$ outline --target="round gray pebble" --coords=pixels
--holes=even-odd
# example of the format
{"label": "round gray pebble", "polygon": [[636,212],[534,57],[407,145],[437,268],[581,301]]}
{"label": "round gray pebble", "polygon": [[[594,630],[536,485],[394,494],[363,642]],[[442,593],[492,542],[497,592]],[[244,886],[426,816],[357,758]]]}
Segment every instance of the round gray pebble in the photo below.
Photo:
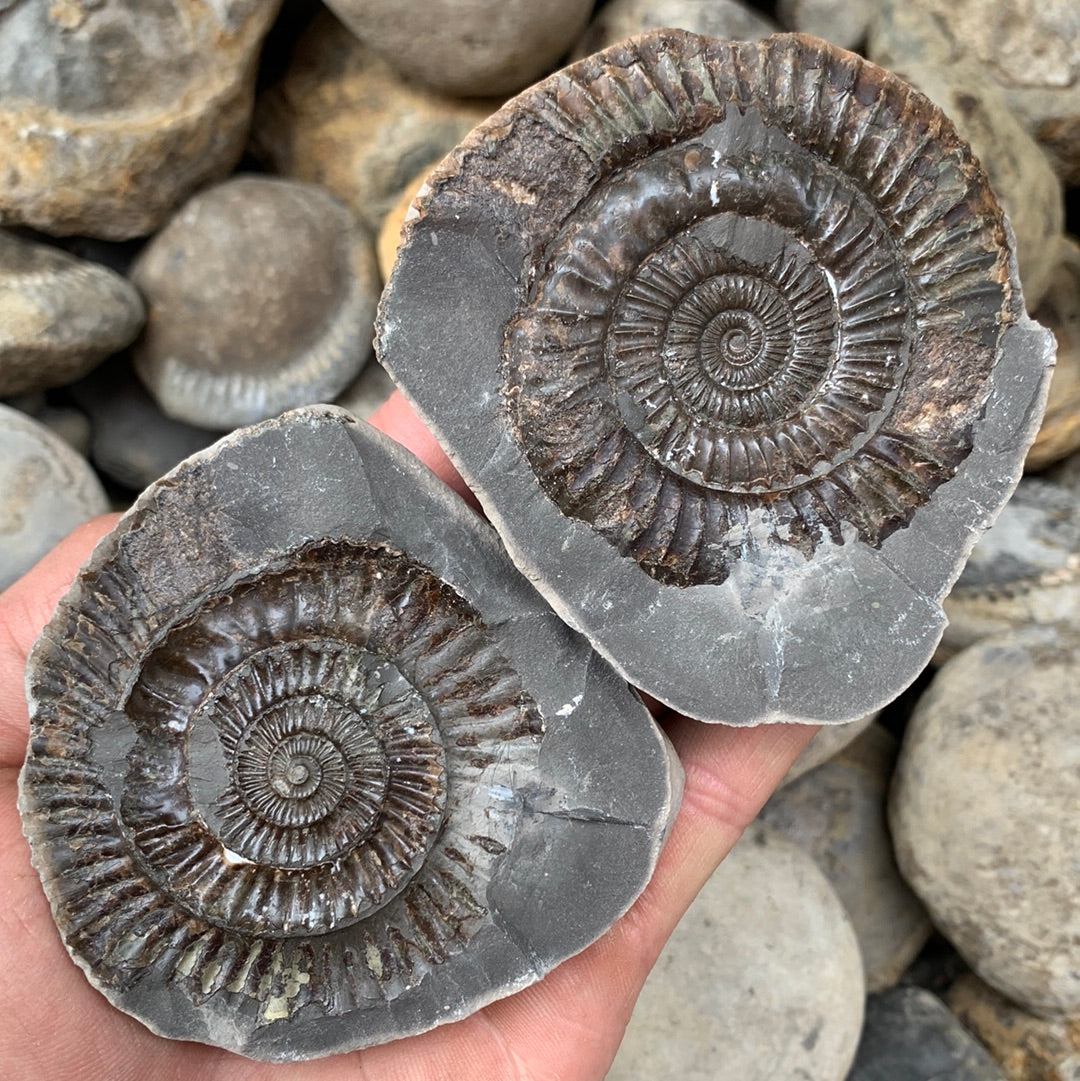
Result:
{"label": "round gray pebble", "polygon": [[972,968],[988,983],[1039,1016],[1059,1016],[1080,1011],[1080,907],[1077,903],[1077,857],[1080,852],[1080,819],[1076,812],[1080,763],[1080,638],[1056,626],[1034,626],[977,642],[944,665],[916,707],[905,736],[891,796],[890,819],[899,866],[938,926]]}
{"label": "round gray pebble", "polygon": [[705,886],[676,929],[646,983],[607,1081],[787,1081],[843,1081],[854,1055],[861,1027],[864,995],[862,965],[854,931],[839,899],[812,859],[798,847],[758,823],[753,825]]}
{"label": "round gray pebble", "polygon": [[5,588],[27,571],[61,539],[82,523],[109,510],[109,504],[100,482],[88,463],[61,439],[42,425],[14,409],[0,405],[0,589]]}
{"label": "round gray pebble", "polygon": [[146,247],[132,268],[132,277],[149,302],[149,323],[134,352],[137,373],[168,416],[197,426],[222,429],[266,419],[290,407],[332,399],[356,376],[370,356],[373,321],[380,285],[371,238],[343,203],[316,186],[278,178],[247,176],[234,178],[193,198]]}

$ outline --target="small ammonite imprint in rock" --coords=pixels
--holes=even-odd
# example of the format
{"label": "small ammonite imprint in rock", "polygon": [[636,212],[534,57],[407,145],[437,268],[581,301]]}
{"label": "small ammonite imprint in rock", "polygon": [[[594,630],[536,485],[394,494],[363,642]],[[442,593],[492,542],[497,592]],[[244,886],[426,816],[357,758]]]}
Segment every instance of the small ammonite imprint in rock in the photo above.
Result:
{"label": "small ammonite imprint in rock", "polygon": [[[567,516],[586,522],[660,582],[682,585],[723,582],[734,563],[763,545],[790,544],[809,556],[822,540],[876,544],[905,523],[971,451],[971,428],[985,403],[998,333],[1009,317],[1003,218],[984,181],[939,112],[898,79],[811,39],[777,37],[758,44],[671,37],[662,48],[686,48],[681,71],[648,40],[576,65],[523,100],[517,109],[556,131],[591,159],[596,175],[586,196],[565,209],[525,275],[528,291],[504,331],[503,388],[515,435],[542,488]],[[505,170],[522,168],[509,154]]]}
{"label": "small ammonite imprint in rock", "polygon": [[[250,998],[270,1022],[284,1009],[280,993],[265,990],[292,967],[305,975],[291,990],[287,1013],[312,1006],[317,1016],[343,1014],[365,1000],[393,999],[466,944],[483,921],[487,883],[513,836],[519,810],[513,798],[503,807],[490,792],[512,792],[516,774],[534,768],[542,725],[538,709],[468,603],[431,571],[386,545],[327,542],[308,546],[198,601],[193,610],[158,632],[118,646],[109,600],[133,589],[121,560],[103,576],[100,591],[80,616],[93,678],[105,679],[116,656],[134,652],[139,662],[123,688],[77,687],[86,723],[108,735],[53,745],[45,732],[23,781],[53,808],[80,806],[87,820],[77,845],[78,887],[60,893],[61,923],[70,949],[90,962],[103,985],[124,991],[154,967],[197,1002],[217,994]],[[64,814],[44,819],[60,845],[70,844]]]}

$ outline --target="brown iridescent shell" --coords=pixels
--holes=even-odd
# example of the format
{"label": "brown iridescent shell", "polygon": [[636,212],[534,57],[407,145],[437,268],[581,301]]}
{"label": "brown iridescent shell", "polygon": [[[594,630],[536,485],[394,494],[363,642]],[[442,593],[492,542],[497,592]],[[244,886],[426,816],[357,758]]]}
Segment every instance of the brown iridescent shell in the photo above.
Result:
{"label": "brown iridescent shell", "polygon": [[227,438],[151,486],[90,561],[35,648],[30,664],[31,744],[21,780],[21,808],[34,859],[68,950],[106,997],[162,1035],[216,1044],[260,1059],[300,1059],[366,1046],[451,1021],[528,984],[602,933],[644,887],[678,798],[677,766],[647,713],[616,676],[534,596],[477,517],[403,451],[338,409],[301,410]]}
{"label": "brown iridescent shell", "polygon": [[[920,669],[942,624],[938,602],[974,537],[1016,481],[1019,453],[1044,390],[1048,338],[1025,320],[1003,215],[978,164],[939,109],[894,75],[819,40],[788,34],[749,44],[659,30],[582,60],[521,95],[479,128],[428,180],[383,302],[379,348],[387,367],[440,435],[520,563],[556,607],[632,680],[676,707],[709,719],[851,719],[880,705]],[[963,468],[980,475],[952,512],[927,513]],[[1008,406],[995,391],[1004,357],[1027,373],[1011,384]],[[971,460],[984,425],[1001,455]],[[918,519],[928,531],[921,558],[908,551]]]}

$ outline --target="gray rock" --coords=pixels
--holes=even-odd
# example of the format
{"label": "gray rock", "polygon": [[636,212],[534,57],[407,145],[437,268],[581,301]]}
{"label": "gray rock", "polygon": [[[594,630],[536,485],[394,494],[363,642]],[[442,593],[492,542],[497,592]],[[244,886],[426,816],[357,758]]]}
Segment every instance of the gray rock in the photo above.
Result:
{"label": "gray rock", "polygon": [[768,36],[779,29],[774,22],[738,0],[609,0],[598,11],[574,49],[575,59],[612,45],[626,38],[660,28],[676,28],[709,37],[754,40]]}
{"label": "gray rock", "polygon": [[972,974],[966,973],[949,988],[944,1001],[968,1030],[975,1034],[999,1064],[1007,1081],[1080,1081],[1080,1023],[1077,1018],[1046,1020],[1032,1016],[1014,1003],[1010,1002]]}
{"label": "gray rock", "polygon": [[5,588],[28,570],[60,540],[82,523],[109,510],[109,504],[99,480],[85,460],[47,428],[16,410],[0,404],[0,589]]}
{"label": "gray rock", "polygon": [[855,49],[864,39],[870,24],[877,12],[881,0],[778,0],[778,17],[786,29],[818,36],[846,49]]}
{"label": "gray rock", "polygon": [[587,24],[593,0],[547,0],[541,5],[532,0],[427,0],[423,3],[403,4],[394,0],[328,0],[328,5],[361,41],[389,62],[405,78],[455,97],[510,95],[550,71],[569,50]]}
{"label": "gray rock", "polygon": [[754,823],[704,887],[675,930],[646,982],[607,1081],[774,1081],[795,1077],[807,1081],[843,1081],[858,1042],[863,1006],[862,968],[855,936],[841,903],[813,861],[800,849],[759,824]]}
{"label": "gray rock", "polygon": [[175,206],[199,186],[227,175],[240,157],[250,119],[257,49],[279,6],[279,0],[176,0],[168,4],[148,4],[139,0],[96,0],[92,3],[41,0],[5,3],[0,31],[0,224],[26,224],[53,234],[77,233],[113,239],[150,234]]}
{"label": "gray rock", "polygon": [[128,357],[119,357],[102,366],[69,389],[72,397],[90,418],[91,432],[89,455],[95,466],[104,476],[129,489],[139,491],[168,472],[190,455],[209,446],[222,434],[166,417],[135,375]]}
{"label": "gray rock", "polygon": [[167,416],[195,425],[219,430],[265,419],[291,407],[332,399],[348,385],[371,356],[372,327],[380,286],[372,238],[340,201],[316,186],[279,178],[249,176],[233,178],[192,198],[142,252],[132,267],[132,279],[145,295],[149,309],[148,327],[134,349],[136,371]]}
{"label": "gray rock", "polygon": [[[684,714],[727,723],[850,721],[883,706],[924,669],[945,626],[940,604],[970,549],[1014,488],[1044,401],[1052,356],[1051,336],[1026,318],[998,207],[974,163],[932,106],[892,75],[812,39],[781,35],[759,43],[721,43],[671,30],[648,35],[573,65],[513,99],[430,174],[383,297],[376,344],[383,362],[445,447],[527,577],[631,682]],[[815,151],[822,129],[841,119],[867,156],[847,174]],[[846,161],[863,152],[838,135]],[[941,125],[942,143],[927,142],[925,131]]]}
{"label": "gray rock", "polygon": [[1080,505],[1074,492],[1044,479],[1024,478],[996,521],[974,548],[967,565],[943,605],[949,622],[942,640],[941,656],[945,658],[986,637],[1033,624],[1063,623],[1080,629]]}
{"label": "gray rock", "polygon": [[890,820],[900,870],[928,909],[935,923],[983,980],[1039,1016],[1080,1013],[1080,907],[1076,902],[1076,860],[1080,845],[1080,821],[1076,813],[1080,736],[1080,638],[1056,628],[1034,626],[976,643],[945,664],[918,704],[907,729],[891,795]]}
{"label": "gray rock", "polygon": [[225,438],[152,486],[97,549],[33,651],[27,675],[33,734],[19,789],[24,828],[67,947],[95,987],[161,1035],[222,1046],[261,1060],[295,1060],[346,1051],[430,1029],[525,987],[599,937],[644,889],[677,806],[682,774],[670,745],[626,685],[550,612],[508,561],[493,531],[403,449],[340,409],[324,406],[300,410]]}
{"label": "gray rock", "polygon": [[498,104],[448,99],[404,80],[385,62],[364,46],[327,11],[317,16],[300,40],[284,79],[259,97],[251,135],[253,151],[278,173],[324,186],[350,205],[375,236],[403,190],[418,172],[439,160]]}
{"label": "gray rock", "polygon": [[912,60],[945,67],[972,63],[1003,90],[1008,107],[1047,151],[1066,184],[1080,183],[1080,10],[1073,0],[969,0],[961,4],[951,0],[881,0],[881,13],[872,26],[867,52],[872,60],[899,70]]}
{"label": "gray rock", "polygon": [[128,345],[140,330],[145,318],[144,306],[136,290],[120,276],[101,266],[76,258],[54,248],[0,231],[0,397],[61,385],[79,378],[104,358]]}
{"label": "gray rock", "polygon": [[865,1027],[854,1066],[847,1081],[1006,1081],[1004,1076],[987,1053],[953,1016],[935,995],[922,989],[905,987],[870,996],[867,1002]]}
{"label": "gray rock", "polygon": [[855,739],[873,723],[878,714],[875,712],[855,721],[822,727],[795,761],[784,778],[782,785],[787,785],[829,760]]}
{"label": "gray rock", "polygon": [[774,794],[761,813],[760,820],[813,856],[845,906],[856,933],[866,973],[867,990],[878,991],[894,985],[931,935],[931,925],[925,910],[902,879],[896,866],[886,821],[886,796],[897,749],[896,740],[881,726],[871,725],[857,739],[810,775]]}

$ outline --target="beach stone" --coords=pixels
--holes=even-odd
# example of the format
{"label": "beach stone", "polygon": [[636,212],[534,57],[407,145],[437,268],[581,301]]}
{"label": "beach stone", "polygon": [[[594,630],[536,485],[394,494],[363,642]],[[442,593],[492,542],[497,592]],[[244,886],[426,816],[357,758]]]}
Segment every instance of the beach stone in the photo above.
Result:
{"label": "beach stone", "polygon": [[0,404],[0,589],[5,588],[27,571],[61,539],[82,523],[109,510],[109,504],[101,484],[90,465],[61,439],[47,428],[15,409]]}
{"label": "beach stone", "polygon": [[1050,385],[1046,411],[1037,436],[1025,460],[1025,467],[1030,470],[1043,469],[1080,448],[1080,244],[1075,237],[1065,236],[1061,246],[1061,259],[1052,277],[1046,293],[1034,316],[1054,333],[1057,343],[1057,357]]}
{"label": "beach stone", "polygon": [[890,796],[890,820],[899,867],[935,922],[975,972],[996,989],[1041,1017],[1080,1013],[1080,907],[1077,903],[1076,857],[1080,847],[1080,819],[1077,815],[1077,780],[1080,775],[1080,637],[1057,627],[1032,626],[975,643],[944,665],[917,704],[906,733]]}
{"label": "beach stone", "polygon": [[129,357],[123,356],[106,363],[69,389],[71,397],[90,419],[91,430],[89,455],[99,472],[124,488],[139,492],[190,455],[209,446],[222,434],[174,420],[163,413],[134,374]]}
{"label": "beach stone", "polygon": [[947,64],[906,59],[892,68],[940,107],[968,143],[985,168],[992,187],[1007,214],[1015,236],[1020,278],[1028,310],[1032,312],[1044,297],[1060,264],[1065,214],[1063,187],[1047,156],[1014,113],[1004,91],[988,77],[979,63],[963,57]]}
{"label": "beach stone", "polygon": [[1035,1017],[1002,996],[973,974],[960,976],[945,995],[946,1003],[963,1024],[987,1047],[1009,1081],[1080,1081],[1080,1015],[1070,1019],[1046,1020]]}
{"label": "beach stone", "polygon": [[855,721],[842,724],[822,726],[792,765],[782,782],[782,786],[787,785],[826,762],[855,739],[873,723],[879,713],[875,712]]}
{"label": "beach stone", "polygon": [[142,252],[132,268],[132,279],[146,297],[149,313],[147,329],[134,348],[136,371],[166,414],[196,426],[221,429],[256,422],[292,407],[333,398],[355,377],[370,357],[374,315],[380,286],[372,239],[345,205],[315,185],[279,178],[243,175],[194,196]]}
{"label": "beach stone", "polygon": [[279,0],[176,0],[165,5],[134,0],[59,1],[27,0],[3,4],[0,44],[0,224],[25,224],[55,234],[79,233],[113,239],[144,235],[159,227],[173,208],[198,187],[227,175],[241,155],[250,118],[258,47],[279,6]]}
{"label": "beach stone", "polygon": [[626,38],[664,27],[676,28],[709,37],[752,40],[764,38],[780,28],[769,18],[738,0],[611,0],[599,9],[575,47],[573,55],[576,59],[614,44]]}
{"label": "beach stone", "polygon": [[988,636],[1034,624],[1060,623],[1080,627],[1080,506],[1075,493],[1062,486],[1040,478],[1024,478],[990,530],[975,544],[965,569],[943,604],[949,622],[942,639],[939,661]]}
{"label": "beach stone", "polygon": [[130,283],[109,269],[74,257],[57,249],[0,231],[0,397],[58,385],[78,379],[104,358],[131,343],[146,319],[143,301]]}
{"label": "beach stone", "polygon": [[779,0],[777,8],[779,19],[786,29],[821,37],[843,48],[854,49],[864,40],[869,24],[877,12],[878,0]]}
{"label": "beach stone", "polygon": [[451,100],[402,80],[387,63],[360,43],[329,11],[318,15],[301,38],[284,79],[259,97],[251,134],[253,151],[278,173],[324,186],[349,204],[374,235],[406,186],[419,171],[439,160],[498,103]]}
{"label": "beach stone", "polygon": [[511,95],[549,72],[570,49],[587,24],[593,4],[592,0],[547,0],[543,4],[530,0],[426,0],[422,3],[403,4],[395,0],[328,0],[327,4],[359,39],[390,63],[403,77],[456,97]]}
{"label": "beach stone", "polygon": [[1080,183],[1080,7],[1072,0],[882,0],[880,15],[872,24],[866,54],[877,63],[901,71],[912,60],[945,68],[969,61],[1002,89],[1008,108],[1048,152],[1060,177],[1069,185]]}
{"label": "beach stone", "polygon": [[921,988],[903,987],[870,996],[867,1001],[865,1025],[854,1066],[846,1081],[1005,1081],[1005,1077],[989,1055],[955,1018],[937,996]]}
{"label": "beach stone", "polygon": [[793,1077],[806,1081],[843,1081],[852,1060],[863,1019],[863,975],[856,937],[842,905],[820,869],[804,851],[761,824],[755,822],[708,881],[674,931],[645,985],[606,1081],[776,1081]]}
{"label": "beach stone", "polygon": [[894,985],[929,938],[932,928],[924,908],[899,875],[886,822],[886,797],[898,743],[881,725],[871,725],[843,750],[806,777],[787,785],[769,800],[759,817],[769,826],[810,854],[829,880],[847,910],[857,936],[865,968],[867,989],[874,992]]}

